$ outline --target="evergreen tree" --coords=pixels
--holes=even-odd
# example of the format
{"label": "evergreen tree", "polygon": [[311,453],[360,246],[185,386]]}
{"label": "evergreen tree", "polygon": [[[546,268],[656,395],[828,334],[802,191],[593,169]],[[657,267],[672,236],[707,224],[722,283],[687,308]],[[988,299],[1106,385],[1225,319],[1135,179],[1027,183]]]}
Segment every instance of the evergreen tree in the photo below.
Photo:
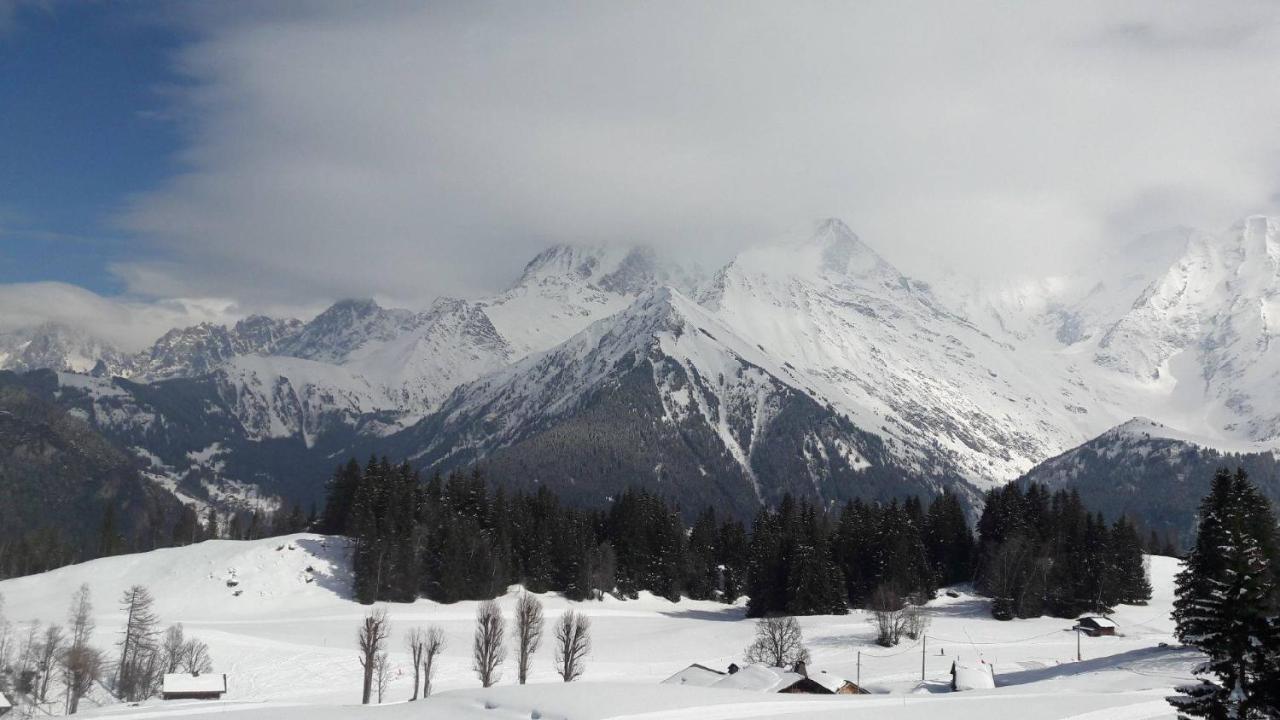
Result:
{"label": "evergreen tree", "polygon": [[1109,568],[1113,575],[1107,586],[1112,590],[1111,603],[1144,604],[1151,599],[1152,590],[1143,553],[1143,547],[1136,528],[1123,514],[1112,526],[1109,540],[1110,546],[1110,557]]}
{"label": "evergreen tree", "polygon": [[1276,677],[1276,641],[1274,617],[1277,611],[1275,518],[1267,502],[1250,482],[1242,469],[1233,474],[1223,468],[1214,476],[1208,496],[1201,503],[1197,540],[1176,583],[1175,618],[1179,640],[1204,652],[1209,659],[1196,670],[1202,683],[1178,688],[1180,694],[1169,699],[1184,715],[1209,718],[1264,717],[1274,709],[1275,690],[1268,682]]}
{"label": "evergreen tree", "polygon": [[317,527],[317,533],[338,535],[348,534],[349,529],[347,524],[351,516],[356,492],[362,477],[361,468],[353,457],[346,464],[337,468],[328,484],[325,505]]}
{"label": "evergreen tree", "polygon": [[971,580],[973,569],[974,541],[959,498],[948,491],[936,499],[930,505],[924,523],[924,540],[927,556],[936,581],[944,585],[950,585]]}

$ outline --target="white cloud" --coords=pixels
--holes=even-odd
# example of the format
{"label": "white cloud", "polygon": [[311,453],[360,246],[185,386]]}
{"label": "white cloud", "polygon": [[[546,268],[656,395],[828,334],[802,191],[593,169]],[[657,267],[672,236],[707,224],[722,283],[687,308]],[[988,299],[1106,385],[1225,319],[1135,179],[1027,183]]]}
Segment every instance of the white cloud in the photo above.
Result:
{"label": "white cloud", "polygon": [[160,301],[104,297],[74,285],[56,282],[30,283],[0,284],[0,333],[6,332],[46,322],[55,322],[82,329],[129,351],[140,350],[169,329],[205,322],[229,323],[243,316],[232,301],[212,298],[179,298]]}
{"label": "white cloud", "polygon": [[689,3],[387,4],[370,14],[362,4],[246,5],[194,20],[204,36],[179,56],[182,69],[194,82],[178,107],[192,132],[183,174],[129,205],[120,222],[148,238],[151,260],[116,267],[133,292],[150,295],[235,297],[247,306],[374,294],[413,304],[439,294],[473,294],[497,287],[549,241],[643,241],[712,258],[820,216],[837,215],[904,269],[926,274],[940,263],[972,273],[1041,272],[1146,230],[1180,223],[1219,228],[1244,213],[1275,210],[1280,58],[1269,38],[1280,10],[1270,2],[1219,4],[1197,2],[947,3],[898,1],[875,3]]}

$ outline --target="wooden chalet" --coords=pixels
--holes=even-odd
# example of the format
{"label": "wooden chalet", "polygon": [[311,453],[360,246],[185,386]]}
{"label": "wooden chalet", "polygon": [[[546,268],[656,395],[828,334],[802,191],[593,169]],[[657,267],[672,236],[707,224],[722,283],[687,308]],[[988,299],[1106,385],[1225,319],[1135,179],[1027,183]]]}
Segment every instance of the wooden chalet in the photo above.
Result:
{"label": "wooden chalet", "polygon": [[1091,637],[1108,636],[1112,636],[1116,635],[1117,627],[1116,623],[1108,618],[1100,616],[1086,616],[1078,619],[1073,629],[1078,629]]}

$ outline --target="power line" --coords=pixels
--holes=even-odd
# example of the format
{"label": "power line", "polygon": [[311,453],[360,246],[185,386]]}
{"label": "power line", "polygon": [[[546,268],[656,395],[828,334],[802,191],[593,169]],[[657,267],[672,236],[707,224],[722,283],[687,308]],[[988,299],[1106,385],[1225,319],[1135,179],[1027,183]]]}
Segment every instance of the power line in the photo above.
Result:
{"label": "power line", "polygon": [[1024,642],[1031,640],[1058,634],[1064,632],[1064,630],[1059,629],[1048,632],[1028,637],[998,641],[987,641],[977,642],[970,640],[959,640],[939,637],[930,635],[929,638],[938,641],[957,644],[978,645],[1001,645]]}

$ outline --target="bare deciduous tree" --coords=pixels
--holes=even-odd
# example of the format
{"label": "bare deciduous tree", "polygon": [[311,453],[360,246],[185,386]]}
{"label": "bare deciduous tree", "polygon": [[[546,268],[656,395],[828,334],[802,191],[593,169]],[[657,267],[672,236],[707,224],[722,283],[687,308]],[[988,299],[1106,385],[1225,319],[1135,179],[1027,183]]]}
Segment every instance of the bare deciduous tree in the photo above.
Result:
{"label": "bare deciduous tree", "polygon": [[212,671],[213,665],[207,644],[197,638],[192,638],[187,641],[183,650],[183,664],[182,668],[186,673],[198,674]]}
{"label": "bare deciduous tree", "polygon": [[358,645],[360,652],[359,658],[363,671],[362,704],[370,704],[378,655],[383,651],[385,642],[389,634],[389,618],[385,608],[378,608],[373,610],[364,618],[357,634]]}
{"label": "bare deciduous tree", "polygon": [[377,690],[377,701],[379,705],[383,702],[385,693],[390,680],[390,665],[387,651],[380,651],[375,658],[375,682]]}
{"label": "bare deciduous tree", "polygon": [[40,624],[38,619],[27,623],[27,632],[21,636],[16,666],[9,669],[16,669],[14,690],[21,694],[35,695],[36,666],[36,657],[40,641]]}
{"label": "bare deciduous tree", "polygon": [[423,657],[427,640],[426,632],[421,628],[415,627],[406,634],[405,641],[411,655],[414,674],[414,685],[410,700],[413,701],[417,699],[419,694]]}
{"label": "bare deciduous tree", "polygon": [[161,663],[164,673],[176,673],[183,666],[185,659],[186,641],[182,624],[178,623],[167,628],[161,640],[160,648],[161,656]]}
{"label": "bare deciduous tree", "polygon": [[473,667],[482,683],[482,687],[490,687],[500,679],[501,674],[499,668],[506,656],[505,635],[505,621],[496,602],[490,600],[481,604],[477,611],[477,621],[473,645]]}
{"label": "bare deciduous tree", "polygon": [[922,606],[913,602],[905,607],[903,611],[903,624],[902,633],[912,640],[917,640],[923,635],[930,625],[931,619]]}
{"label": "bare deciduous tree", "polygon": [[542,638],[544,622],[543,607],[539,600],[526,592],[521,595],[515,609],[515,619],[518,641],[518,679],[520,684],[526,684],[533,654],[537,651]]}
{"label": "bare deciduous tree", "polygon": [[797,662],[809,662],[809,654],[803,643],[802,631],[794,617],[785,616],[761,618],[756,624],[756,636],[752,643],[745,651],[745,658],[750,662],[764,664],[773,667],[793,667]]}
{"label": "bare deciduous tree", "polygon": [[58,657],[66,694],[66,714],[76,714],[81,699],[101,677],[104,663],[102,653],[88,644],[95,627],[92,617],[92,605],[89,585],[83,583],[73,596],[69,613],[70,640],[67,649]]}
{"label": "bare deciduous tree", "polygon": [[46,702],[50,680],[52,676],[58,658],[63,649],[64,638],[62,628],[54,624],[50,624],[46,629],[37,650],[35,660],[35,667],[37,674],[37,681],[35,694],[37,702],[42,703]]}
{"label": "bare deciduous tree", "polygon": [[423,690],[422,697],[425,698],[430,696],[433,677],[438,668],[436,660],[446,647],[446,642],[443,630],[437,626],[430,626],[428,630],[424,647],[423,666]]}
{"label": "bare deciduous tree", "polygon": [[13,636],[11,623],[7,619],[5,615],[4,608],[5,603],[3,594],[0,594],[0,667],[8,667],[10,663],[10,657],[13,651]]}
{"label": "bare deciduous tree", "polygon": [[584,615],[569,610],[562,614],[555,628],[555,669],[565,682],[570,682],[582,675],[585,669],[585,659],[590,650],[590,619]]}
{"label": "bare deciduous tree", "polygon": [[71,645],[60,657],[60,664],[67,697],[66,710],[68,715],[76,714],[79,702],[102,677],[104,664],[102,652],[84,643],[83,645]]}
{"label": "bare deciduous tree", "polygon": [[905,601],[891,588],[883,585],[876,588],[870,599],[869,608],[872,612],[871,622],[876,629],[877,634],[876,643],[887,648],[898,644],[906,626]]}

